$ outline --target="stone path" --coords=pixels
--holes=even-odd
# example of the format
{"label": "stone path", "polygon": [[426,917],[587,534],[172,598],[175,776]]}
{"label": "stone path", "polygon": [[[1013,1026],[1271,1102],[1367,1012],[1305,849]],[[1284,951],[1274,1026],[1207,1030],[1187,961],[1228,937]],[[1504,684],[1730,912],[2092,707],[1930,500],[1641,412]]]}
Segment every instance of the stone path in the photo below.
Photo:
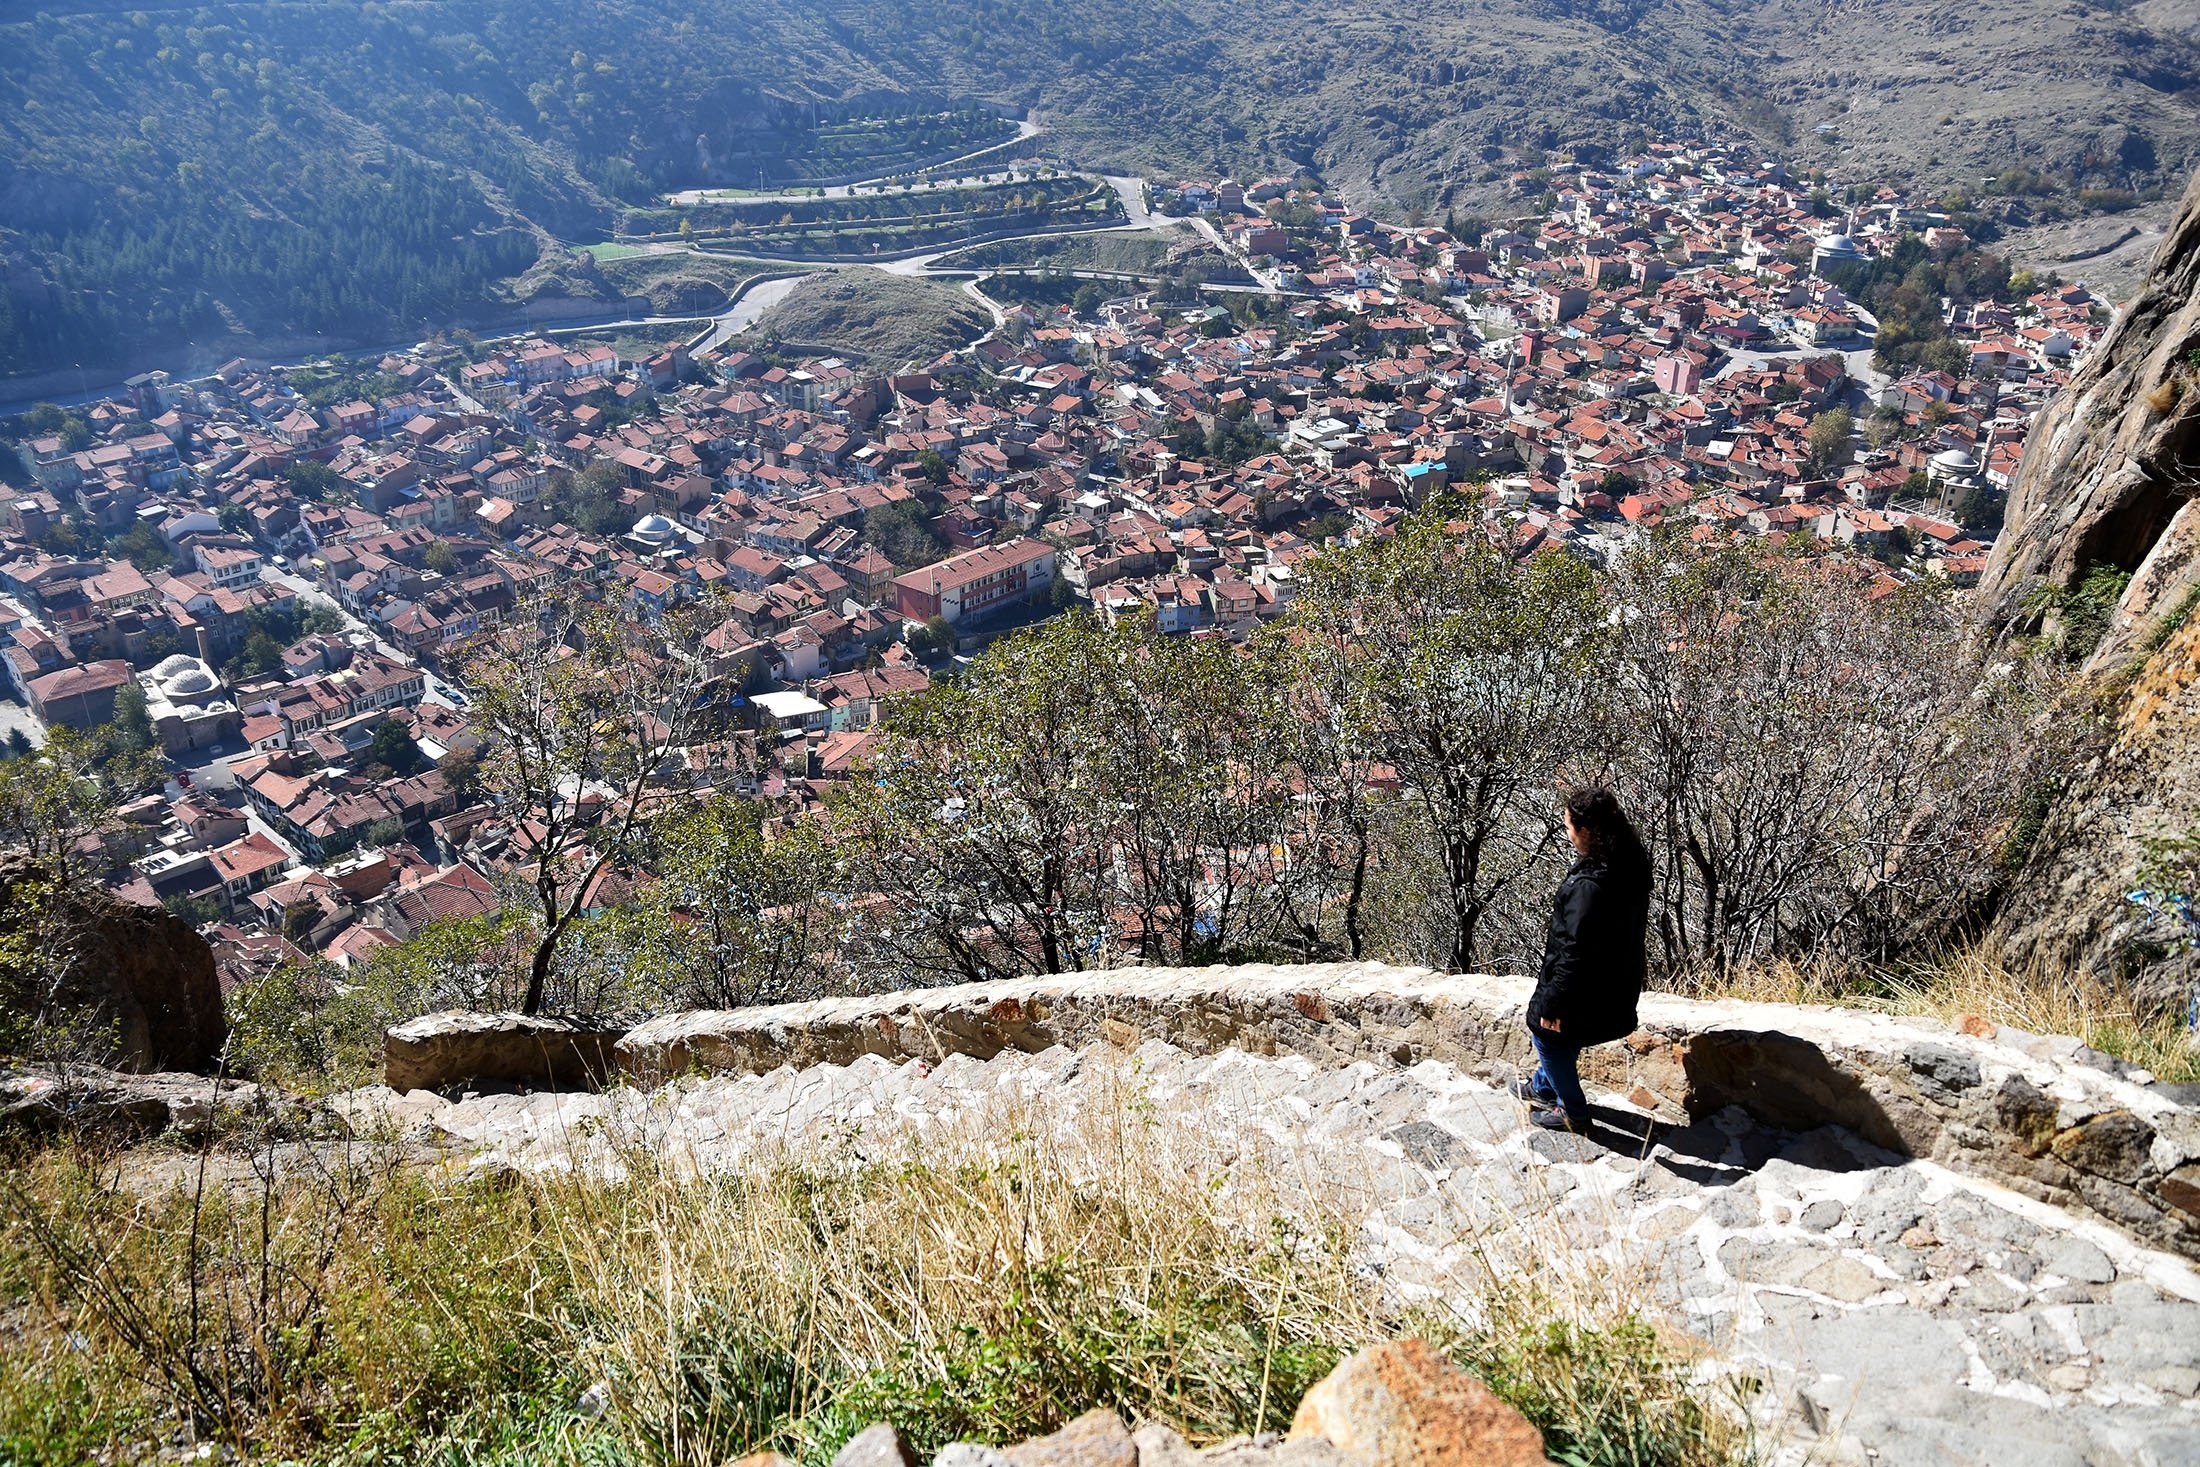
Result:
{"label": "stone path", "polygon": [[2184,1260],[2137,1245],[2115,1231],[1929,1162],[1904,1161],[1833,1128],[1792,1135],[1728,1109],[1683,1128],[1653,1127],[1644,1114],[1608,1102],[1591,1137],[1534,1131],[1512,1098],[1437,1060],[1398,1070],[1361,1062],[1335,1068],[1232,1050],[1201,1057],[1149,1040],[1127,1054],[1107,1046],[926,1063],[867,1056],[851,1064],[680,1082],[657,1091],[438,1098],[365,1092],[351,1102],[471,1152],[473,1164],[617,1169],[636,1144],[681,1166],[709,1170],[781,1148],[864,1159],[1001,1121],[1091,1134],[1096,1116],[1158,1128],[1224,1181],[1252,1175],[1357,1217],[1368,1264],[1402,1305],[1440,1295],[1468,1303],[1483,1269],[1526,1270],[1618,1289],[1709,1342],[1714,1355],[1767,1382],[1757,1399],[1771,1462],[2018,1467],[2179,1467],[2200,1462],[2200,1277]]}

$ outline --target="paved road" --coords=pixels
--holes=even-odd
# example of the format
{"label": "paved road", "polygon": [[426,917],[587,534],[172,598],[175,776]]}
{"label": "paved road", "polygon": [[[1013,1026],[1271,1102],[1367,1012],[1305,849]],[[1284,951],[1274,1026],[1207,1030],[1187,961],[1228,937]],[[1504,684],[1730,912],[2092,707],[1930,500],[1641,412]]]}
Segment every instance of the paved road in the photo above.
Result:
{"label": "paved road", "polygon": [[728,311],[717,317],[713,328],[690,348],[697,353],[713,351],[721,347],[733,336],[753,325],[771,307],[787,297],[806,276],[797,276],[777,280],[763,281],[749,287]]}
{"label": "paved road", "polygon": [[1869,337],[1876,332],[1877,323],[1859,313],[1865,324],[1865,338],[1862,343],[1838,347],[1804,347],[1788,345],[1736,351],[1710,380],[1715,382],[1742,372],[1769,365],[1784,366],[1800,360],[1831,354],[1842,355],[1850,381],[1846,402],[1859,421],[1876,408],[1879,393],[1893,380],[1875,367]]}
{"label": "paved road", "polygon": [[36,746],[43,746],[46,728],[27,705],[10,700],[0,702],[0,740],[4,740],[11,731],[20,730]]}
{"label": "paved road", "polygon": [[[739,203],[787,202],[848,197],[856,190],[865,189],[884,194],[922,192],[947,186],[958,180],[944,178],[939,183],[904,185],[886,183],[886,179],[913,173],[938,173],[1016,142],[1031,139],[1043,130],[1029,118],[1019,120],[1017,136],[936,163],[897,170],[895,174],[862,179],[855,182],[796,192],[756,193],[705,188],[684,190],[666,196],[666,203],[679,207],[719,201]],[[1007,179],[1006,169],[995,173],[978,176],[980,181]]]}

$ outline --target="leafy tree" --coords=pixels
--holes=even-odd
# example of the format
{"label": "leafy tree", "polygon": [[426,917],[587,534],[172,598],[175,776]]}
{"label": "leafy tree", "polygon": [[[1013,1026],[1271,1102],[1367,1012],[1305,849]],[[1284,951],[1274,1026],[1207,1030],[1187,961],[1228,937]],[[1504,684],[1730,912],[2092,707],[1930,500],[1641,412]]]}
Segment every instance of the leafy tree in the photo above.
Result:
{"label": "leafy tree", "polygon": [[147,695],[142,685],[133,679],[118,687],[114,701],[113,736],[115,747],[128,755],[142,755],[154,749],[159,741],[149,714]]}
{"label": "leafy tree", "polygon": [[0,761],[0,848],[22,852],[60,884],[82,879],[80,842],[108,820],[118,805],[157,780],[157,766],[146,757],[115,749],[106,735],[81,733],[62,724],[48,728],[43,746],[34,754]]}
{"label": "leafy tree", "polygon": [[1593,774],[1609,734],[1603,698],[1608,669],[1603,611],[1593,571],[1575,557],[1546,553],[1521,564],[1479,530],[1457,531],[1439,506],[1412,516],[1392,539],[1315,560],[1294,600],[1293,622],[1308,629],[1316,697],[1365,718],[1364,736],[1393,768],[1423,830],[1436,893],[1430,953],[1455,971],[1471,971],[1493,956],[1522,962],[1536,932],[1484,930],[1518,884],[1551,866],[1561,836],[1552,784],[1562,773]]}
{"label": "leafy tree", "polygon": [[458,561],[456,553],[448,542],[438,539],[429,545],[422,555],[425,568],[447,576],[455,573],[458,568]]}
{"label": "leafy tree", "polygon": [[920,500],[910,499],[875,507],[865,513],[864,538],[900,570],[914,569],[941,559],[947,549],[932,527],[930,514]]}
{"label": "leafy tree", "polygon": [[174,551],[150,526],[140,521],[110,543],[110,549],[126,558],[141,571],[151,573],[166,569],[174,563]]}
{"label": "leafy tree", "polygon": [[406,829],[402,821],[392,817],[371,823],[361,837],[360,845],[375,848],[383,848],[404,844],[407,839]]}
{"label": "leafy tree", "polygon": [[907,645],[921,657],[937,657],[952,651],[955,644],[955,633],[952,625],[943,615],[935,613],[920,626],[911,628],[906,635]]}
{"label": "leafy tree", "polygon": [[300,459],[289,464],[284,471],[285,483],[300,498],[311,502],[349,497],[349,485],[326,464],[312,459]]}
{"label": "leafy tree", "polygon": [[453,798],[462,809],[477,802],[483,791],[480,761],[478,755],[470,750],[452,750],[437,763],[437,768]]}
{"label": "leafy tree", "polygon": [[247,535],[251,532],[253,523],[250,511],[244,505],[236,503],[224,503],[217,509],[217,520],[223,529],[234,534]]}
{"label": "leafy tree", "polygon": [[369,748],[370,756],[375,762],[399,777],[409,777],[428,765],[428,760],[404,724],[393,717],[384,719],[376,726]]}
{"label": "leafy tree", "polygon": [[648,894],[656,941],[677,946],[673,999],[682,1006],[722,1008],[791,1001],[832,992],[839,974],[825,963],[835,937],[833,908],[820,884],[834,866],[821,824],[799,819],[782,830],[767,830],[762,806],[746,801],[713,798],[680,813],[653,832],[652,869],[660,876]]}
{"label": "leafy tree", "polygon": [[623,499],[624,482],[617,465],[602,460],[553,484],[549,498],[556,516],[582,533],[603,538],[613,538],[628,533],[639,518],[637,510]]}
{"label": "leafy tree", "polygon": [[1846,463],[1851,453],[1854,422],[1851,414],[1846,408],[1835,408],[1814,416],[1805,432],[1806,442],[1814,468],[1821,474]]}
{"label": "leafy tree", "polygon": [[853,875],[859,888],[880,893],[875,905],[852,913],[850,941],[868,962],[935,982],[1021,972],[1059,972],[1087,966],[1101,950],[1106,853],[1087,835],[1091,811],[1077,776],[1100,756],[1094,693],[1112,672],[1098,656],[1098,641],[1073,617],[1010,638],[1015,656],[989,654],[967,682],[938,685],[897,713],[872,773],[838,796],[833,814],[836,841],[860,863]]}
{"label": "leafy tree", "polygon": [[194,928],[201,928],[222,920],[222,910],[211,897],[180,895],[163,899],[161,906]]}
{"label": "leafy tree", "polygon": [[284,645],[278,641],[263,627],[253,627],[247,634],[240,651],[223,665],[223,673],[227,679],[234,681],[261,676],[280,666]]}

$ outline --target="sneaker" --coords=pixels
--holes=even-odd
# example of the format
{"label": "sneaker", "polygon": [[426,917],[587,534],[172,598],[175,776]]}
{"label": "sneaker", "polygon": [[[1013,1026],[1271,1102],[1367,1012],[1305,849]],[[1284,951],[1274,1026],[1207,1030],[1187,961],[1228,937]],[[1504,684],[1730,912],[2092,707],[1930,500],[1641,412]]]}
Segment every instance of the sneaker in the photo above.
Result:
{"label": "sneaker", "polygon": [[1559,1104],[1556,1095],[1536,1088],[1530,1079],[1516,1078],[1509,1083],[1509,1092],[1518,1100],[1533,1107],[1550,1107]]}
{"label": "sneaker", "polygon": [[1581,1134],[1589,1129],[1587,1121],[1577,1121],[1562,1108],[1554,1106],[1549,1108],[1535,1110],[1530,1117],[1530,1123],[1540,1129]]}

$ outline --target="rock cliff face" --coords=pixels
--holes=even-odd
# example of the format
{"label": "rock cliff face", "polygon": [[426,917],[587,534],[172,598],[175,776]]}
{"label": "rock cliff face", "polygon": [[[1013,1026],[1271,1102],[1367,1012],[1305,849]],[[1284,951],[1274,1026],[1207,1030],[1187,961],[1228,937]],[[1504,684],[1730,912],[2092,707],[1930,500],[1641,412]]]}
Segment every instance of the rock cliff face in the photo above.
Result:
{"label": "rock cliff face", "polygon": [[2126,978],[2167,1001],[2189,988],[2191,962],[2164,961],[2125,895],[2138,880],[2147,840],[2193,829],[2200,819],[2200,643],[2193,599],[2200,594],[2200,175],[2195,175],[2140,291],[2033,431],[2009,505],[2006,528],[1978,592],[1982,616],[2000,634],[2028,627],[2036,616],[2028,597],[2037,585],[2074,588],[2090,568],[2107,564],[2133,573],[2113,623],[2089,661],[2088,673],[2106,679],[2141,663],[2131,695],[2120,702],[2106,752],[2079,772],[2043,828],[2030,864],[2019,876],[1992,934],[2006,959],[2016,964]]}
{"label": "rock cliff face", "polygon": [[2034,429],[2009,503],[2005,530],[1979,588],[1980,605],[1998,627],[2026,621],[2025,596],[2038,581],[2074,588],[2091,566],[2107,564],[2135,573],[2119,615],[2094,660],[2105,667],[2128,657],[2200,573],[2200,367],[2190,356],[2200,345],[2200,174],[2195,175],[2141,289]]}
{"label": "rock cliff face", "polygon": [[35,1021],[48,1028],[59,1017],[86,1051],[69,1056],[129,1071],[204,1071],[214,1065],[226,1036],[223,1002],[211,949],[188,924],[163,909],[125,902],[95,890],[71,890],[57,895],[49,888],[27,884],[34,874],[22,862],[0,861],[0,937],[32,933],[57,934],[67,954]]}

